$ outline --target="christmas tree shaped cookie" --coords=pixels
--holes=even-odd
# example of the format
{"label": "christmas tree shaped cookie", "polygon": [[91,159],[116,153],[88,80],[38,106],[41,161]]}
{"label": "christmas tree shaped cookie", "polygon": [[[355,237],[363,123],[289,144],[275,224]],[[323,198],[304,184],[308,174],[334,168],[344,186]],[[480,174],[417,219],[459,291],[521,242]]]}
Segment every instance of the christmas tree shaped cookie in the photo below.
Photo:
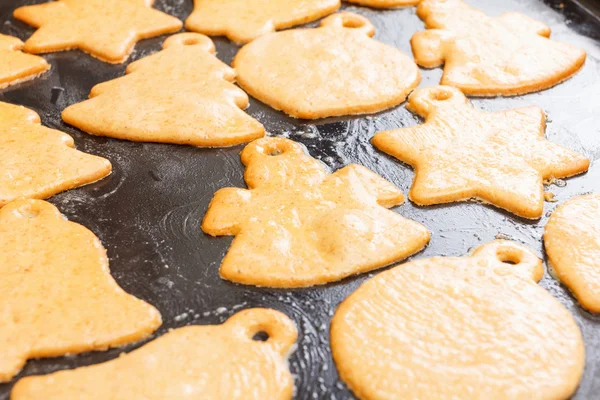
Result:
{"label": "christmas tree shaped cookie", "polygon": [[42,53],[62,51],[77,48],[103,61],[111,63],[121,63],[127,60],[135,44],[139,40],[177,31],[182,27],[180,20],[152,8],[153,0],[59,0],[41,4],[19,7],[14,12],[15,18],[39,29],[25,42],[25,51],[32,53]]}
{"label": "christmas tree shaped cookie", "polygon": [[52,204],[40,200],[18,200],[0,208],[0,327],[0,382],[6,382],[19,372],[27,359],[58,356],[96,350],[101,350],[137,341],[151,334],[161,323],[160,313],[150,305],[124,292],[110,276],[106,252],[95,235],[81,225],[67,221]]}
{"label": "christmas tree shaped cookie", "polygon": [[421,77],[417,65],[407,56],[396,49],[371,38],[374,33],[374,26],[364,17],[349,13],[339,13],[328,17],[322,21],[320,27],[312,29],[294,29],[264,36],[243,47],[235,57],[233,64],[238,74],[238,82],[250,95],[278,110],[296,118],[313,119],[334,116],[361,114],[378,112],[402,103],[410,91],[419,84]]}
{"label": "christmas tree shaped cookie", "polygon": [[41,57],[23,53],[20,51],[23,47],[23,42],[15,37],[0,34],[0,89],[15,84],[33,79],[49,69],[50,65]]}
{"label": "christmas tree shaped cookie", "polygon": [[[205,326],[189,326],[173,330],[161,337],[126,355],[102,364],[36,377],[27,377],[16,383],[10,399],[19,400],[39,398],[100,400],[113,399],[177,400],[184,399],[271,400],[291,400],[293,390],[293,379],[288,369],[286,360],[296,341],[297,331],[293,321],[278,311],[258,308],[241,311],[221,325]],[[253,340],[254,335],[262,331],[268,335],[266,342]]]}
{"label": "christmas tree shaped cookie", "polygon": [[574,293],[582,307],[594,313],[600,313],[600,194],[591,194],[572,199],[557,208],[553,213],[545,229],[544,240],[546,252],[550,262],[558,278]]}
{"label": "christmas tree shaped cookie", "polygon": [[403,195],[395,186],[362,166],[350,165],[331,174],[327,172],[321,163],[307,155],[301,145],[287,139],[265,138],[250,143],[243,151],[241,157],[246,168],[245,177],[249,190],[230,188],[220,189],[212,199],[201,228],[210,235],[236,235],[232,245],[222,263],[220,273],[223,278],[240,283],[272,287],[300,287],[323,284],[355,274],[375,269],[405,258],[422,249],[429,242],[429,233],[426,228],[387,209],[402,203]]}
{"label": "christmas tree shaped cookie", "polygon": [[325,16],[337,10],[340,6],[340,0],[279,0],[275,1],[265,0],[194,0],[194,10],[186,21],[186,26],[188,30],[199,32],[208,35],[223,35],[235,42],[242,43],[250,42],[258,37],[268,33],[313,21]]}
{"label": "christmas tree shaped cookie", "polygon": [[497,241],[479,247],[470,257],[437,257],[410,262],[382,273],[364,283],[340,305],[333,318],[331,326],[331,345],[333,357],[341,377],[360,399],[568,399],[576,390],[583,373],[585,353],[581,332],[568,310],[556,299],[536,283],[543,275],[542,262],[528,249],[513,242]]}
{"label": "christmas tree shaped cookie", "polygon": [[12,200],[20,197],[39,198],[46,198],[63,191],[97,181],[110,173],[111,165],[108,160],[81,152],[74,149],[74,141],[70,136],[62,132],[41,126],[38,114],[24,107],[0,102],[0,207]]}
{"label": "christmas tree shaped cookie", "polygon": [[64,121],[90,134],[136,141],[158,142],[204,146],[229,146],[249,141],[264,136],[264,129],[262,125],[243,111],[248,105],[248,96],[232,83],[235,78],[235,71],[214,56],[215,49],[211,40],[206,36],[194,33],[183,33],[171,37],[165,41],[162,51],[132,63],[126,68],[127,75],[95,86],[90,93],[90,99],[66,108],[62,115]]}
{"label": "christmas tree shaped cookie", "polygon": [[415,178],[410,193],[410,199],[419,205],[439,204],[477,198],[525,218],[538,219],[543,213],[544,193],[543,182],[555,178],[562,178],[585,172],[589,166],[589,160],[582,155],[545,140],[545,115],[542,109],[533,107],[491,113],[477,110],[470,105],[465,97],[458,89],[446,86],[417,89],[410,95],[407,108],[425,118],[425,124],[378,133],[373,139],[373,144],[381,150],[415,167]]}
{"label": "christmas tree shaped cookie", "polygon": [[429,30],[415,34],[411,40],[412,47],[416,62],[423,67],[432,68],[445,63],[441,84],[458,87],[466,94],[475,96],[512,95],[527,93],[546,89],[567,79],[583,66],[586,56],[585,51],[570,45],[550,40],[550,30],[547,26],[520,13],[508,12],[496,17],[490,17],[478,10],[470,7],[461,0],[424,0],[419,5],[417,13]]}
{"label": "christmas tree shaped cookie", "polygon": [[378,8],[389,8],[406,6],[417,5],[422,0],[344,0],[347,2],[369,7]]}

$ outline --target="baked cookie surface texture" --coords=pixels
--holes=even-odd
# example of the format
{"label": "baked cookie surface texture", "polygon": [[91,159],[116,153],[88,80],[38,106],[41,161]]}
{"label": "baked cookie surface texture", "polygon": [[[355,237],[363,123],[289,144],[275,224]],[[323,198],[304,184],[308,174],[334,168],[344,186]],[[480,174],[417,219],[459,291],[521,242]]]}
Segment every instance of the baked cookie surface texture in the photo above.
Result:
{"label": "baked cookie surface texture", "polygon": [[374,146],[415,168],[415,177],[409,196],[412,201],[422,206],[466,200],[476,198],[525,218],[536,219],[542,217],[544,202],[544,181],[576,175],[587,171],[590,162],[585,156],[545,140],[545,113],[537,106],[498,112],[485,112],[475,109],[458,89],[446,86],[415,89],[409,98],[407,109],[425,118],[425,122],[421,125],[377,133],[372,140]]}
{"label": "baked cookie surface texture", "polygon": [[[37,377],[27,377],[16,383],[11,396],[11,400],[71,400],[79,399],[94,400],[117,399],[176,400],[186,399],[271,400],[288,400],[292,399],[293,381],[286,360],[296,341],[297,331],[293,321],[280,312],[268,309],[249,309],[237,313],[222,325],[190,326],[176,329],[128,354],[105,363]],[[264,332],[269,336],[266,342],[253,340],[253,336],[259,332]]]}
{"label": "baked cookie surface texture", "polygon": [[103,61],[110,63],[121,63],[127,60],[135,44],[139,40],[177,31],[181,28],[182,22],[176,18],[152,8],[153,0],[60,0],[39,4],[20,7],[14,11],[14,17],[38,29],[25,43],[25,51],[31,53],[44,53],[79,49]]}
{"label": "baked cookie surface texture", "polygon": [[33,79],[49,69],[50,65],[41,57],[21,52],[23,48],[23,42],[18,38],[6,35],[0,34],[0,89],[19,83]]}
{"label": "baked cookie surface texture", "polygon": [[317,29],[294,29],[264,36],[243,47],[234,58],[233,65],[238,75],[238,83],[252,96],[274,108],[296,118],[313,119],[334,116],[374,113],[401,104],[421,80],[420,72],[413,60],[398,50],[371,38],[374,33],[374,27],[366,18],[352,13],[338,13],[325,18]]}
{"label": "baked cookie surface texture", "polygon": [[246,43],[268,33],[313,21],[332,13],[340,7],[340,0],[199,0],[194,0],[194,10],[186,21],[186,29],[208,35],[225,35],[231,40],[238,43]]}
{"label": "baked cookie surface texture", "polygon": [[418,5],[417,14],[425,23],[427,31],[416,33],[411,40],[412,47],[416,62],[422,67],[433,68],[444,64],[444,72],[440,84],[458,87],[467,95],[478,96],[515,95],[538,91],[551,87],[569,78],[583,66],[586,56],[585,51],[571,45],[550,40],[550,27],[517,12],[508,12],[496,17],[490,17],[480,11],[469,6],[461,0],[424,0]]}
{"label": "baked cookie surface texture", "polygon": [[135,141],[160,142],[209,147],[228,146],[246,142],[264,136],[264,129],[262,125],[243,111],[248,105],[248,96],[232,82],[236,79],[234,70],[216,58],[214,44],[208,37],[194,33],[183,33],[172,36],[164,42],[162,51],[131,63],[127,68],[125,76],[96,85],[92,88],[89,99],[66,108],[61,115],[65,122],[91,134]]}
{"label": "baked cookie surface texture", "polygon": [[333,357],[341,377],[361,400],[421,399],[568,399],[576,390],[584,369],[584,346],[580,330],[568,310],[548,292],[536,283],[543,275],[542,262],[528,248],[510,241],[495,241],[479,247],[470,257],[434,257],[410,262],[381,273],[364,283],[340,305],[333,318],[331,326],[331,344]]}
{"label": "baked cookie surface texture", "polygon": [[545,229],[544,239],[545,247],[551,265],[558,279],[570,289],[583,307],[593,313],[600,313],[600,194],[591,194],[574,198],[559,206],[553,213]]}
{"label": "baked cookie surface texture", "polygon": [[245,179],[249,189],[225,188],[218,191],[212,200],[202,225],[203,231],[213,236],[228,235],[236,236],[222,263],[220,273],[224,279],[246,284],[273,287],[299,287],[317,285],[338,280],[351,275],[375,269],[405,258],[419,251],[428,243],[430,235],[426,228],[387,209],[403,203],[403,195],[396,187],[378,175],[361,166],[352,164],[330,174],[320,162],[307,155],[302,146],[288,139],[276,138],[264,138],[250,143],[243,151],[241,157],[246,168]]}
{"label": "baked cookie surface texture", "polygon": [[106,252],[99,240],[92,232],[79,224],[67,221],[53,205],[41,200],[18,200],[0,208],[0,327],[0,382],[6,382],[18,373],[28,359],[54,357],[119,346],[145,338],[161,325],[161,315],[154,307],[124,292],[111,277]]}
{"label": "baked cookie surface texture", "polygon": [[407,6],[417,5],[422,0],[345,0],[346,2],[374,8],[389,8]]}
{"label": "baked cookie surface texture", "polygon": [[33,111],[24,107],[0,102],[0,207],[13,200],[21,197],[34,198],[46,198],[63,191],[94,182],[108,175],[111,171],[111,163],[106,159],[81,152],[75,149],[72,137],[60,131],[41,126],[39,115]]}

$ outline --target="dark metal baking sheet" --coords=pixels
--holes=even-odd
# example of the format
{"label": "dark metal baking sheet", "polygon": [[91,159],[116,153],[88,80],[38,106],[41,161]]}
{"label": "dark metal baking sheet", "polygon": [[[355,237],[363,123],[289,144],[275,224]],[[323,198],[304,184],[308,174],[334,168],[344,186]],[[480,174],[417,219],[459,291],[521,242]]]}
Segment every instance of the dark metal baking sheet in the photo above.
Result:
{"label": "dark metal baking sheet", "polygon": [[[155,305],[163,315],[164,323],[154,336],[183,325],[220,323],[238,309],[259,306],[279,309],[295,320],[300,330],[298,349],[291,357],[290,366],[296,377],[296,399],[347,399],[353,397],[339,379],[329,351],[329,322],[337,305],[362,282],[374,274],[366,274],[322,287],[298,290],[275,290],[237,285],[221,280],[218,275],[219,264],[232,238],[210,238],[201,232],[199,226],[209,201],[216,190],[227,186],[244,186],[239,155],[242,146],[225,149],[200,149],[183,146],[135,143],[90,136],[62,123],[60,113],[66,106],[85,99],[93,85],[122,75],[126,65],[108,65],[76,50],[47,55],[53,70],[39,79],[10,88],[0,93],[0,100],[30,107],[39,113],[44,124],[71,134],[79,149],[106,157],[112,161],[114,170],[111,176],[92,185],[55,196],[50,199],[70,220],[83,224],[96,233],[108,250],[112,274],[126,291]],[[564,1],[514,0],[467,0],[490,14],[511,10],[521,11],[551,26],[554,38],[585,48],[588,53],[586,65],[575,77],[549,91],[511,98],[478,99],[473,103],[484,110],[498,110],[533,105],[541,106],[548,112],[550,120],[546,134],[550,139],[587,155],[594,162],[588,174],[549,187],[559,202],[580,194],[600,190],[600,20],[591,8],[587,10],[579,6],[592,0]],[[271,134],[290,138],[305,144],[312,155],[334,169],[353,162],[365,165],[393,182],[406,193],[412,180],[412,170],[375,150],[368,142],[376,131],[417,124],[419,120],[402,106],[376,115],[358,118],[338,118],[310,122],[294,120],[252,99],[248,112],[263,123]],[[547,217],[557,203],[546,203],[546,216],[539,222],[526,221],[488,206],[470,203],[420,208],[408,202],[396,209],[403,215],[425,224],[433,233],[431,244],[417,258],[439,255],[463,255],[475,246],[489,241],[500,235],[525,243],[544,257],[541,237]],[[580,309],[567,290],[547,275],[541,283],[571,311],[582,330],[586,346],[586,369],[576,399],[600,398],[600,319]],[[348,6],[344,8],[366,15],[377,28],[376,38],[410,53],[409,39],[413,33],[424,28],[413,8],[382,10]],[[137,344],[120,349],[52,359],[29,361],[19,377],[102,362],[141,345]],[[25,39],[33,32],[31,28],[12,19],[14,7],[41,1],[0,0],[1,32]],[[157,0],[156,7],[183,19],[192,11],[192,0]],[[129,61],[137,60],[158,50],[165,37],[140,42]],[[222,38],[216,38],[219,58],[229,63],[239,47]],[[440,68],[423,72],[423,85],[435,85],[441,75]],[[0,385],[0,399],[8,399],[11,384]]]}

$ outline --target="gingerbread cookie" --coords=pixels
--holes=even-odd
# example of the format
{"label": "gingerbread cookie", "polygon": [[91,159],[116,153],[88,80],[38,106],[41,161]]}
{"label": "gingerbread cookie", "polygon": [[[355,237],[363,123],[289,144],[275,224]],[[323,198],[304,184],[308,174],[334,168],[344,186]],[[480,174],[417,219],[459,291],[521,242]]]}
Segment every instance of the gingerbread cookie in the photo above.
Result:
{"label": "gingerbread cookie", "polygon": [[0,327],[0,382],[6,382],[16,375],[28,359],[59,356],[123,345],[145,338],[161,325],[160,313],[152,306],[124,292],[111,277],[106,252],[97,237],[83,226],[67,221],[52,204],[39,200],[16,200],[0,209]]}
{"label": "gingerbread cookie", "polygon": [[[11,396],[12,400],[39,399],[85,399],[89,400],[124,399],[169,400],[191,399],[288,400],[292,398],[293,382],[286,360],[297,339],[297,331],[293,321],[283,314],[274,310],[257,308],[241,311],[221,325],[207,326],[190,326],[173,330],[163,336],[124,356],[102,364],[36,377],[27,377],[16,383]],[[266,342],[253,340],[254,335],[264,331],[269,337]]]}
{"label": "gingerbread cookie", "polygon": [[591,194],[572,199],[557,208],[553,213],[545,229],[544,240],[546,251],[557,278],[571,290],[578,300],[582,307],[594,313],[600,313],[600,194]]}
{"label": "gingerbread cookie", "polygon": [[417,5],[422,0],[345,0],[346,2],[360,5],[375,8],[389,8],[406,6]]}
{"label": "gingerbread cookie", "polygon": [[186,21],[186,26],[188,30],[199,32],[208,35],[225,35],[231,40],[238,43],[246,43],[268,33],[313,21],[332,13],[340,7],[340,0],[279,0],[275,1],[263,0],[194,0],[194,10]]}
{"label": "gingerbread cookie", "polygon": [[364,283],[338,307],[331,324],[331,346],[334,359],[341,377],[358,397],[363,400],[396,399],[567,399],[575,392],[584,370],[584,345],[579,328],[566,308],[548,292],[536,284],[543,275],[542,262],[526,247],[507,241],[496,241],[479,247],[470,257],[437,257],[410,262],[382,273]]}
{"label": "gingerbread cookie", "polygon": [[236,236],[222,263],[220,272],[223,279],[260,286],[293,288],[324,284],[355,274],[375,269],[405,258],[420,250],[428,243],[430,235],[426,228],[387,209],[404,202],[402,193],[390,183],[362,166],[353,164],[329,174],[321,163],[307,155],[302,146],[288,139],[276,138],[264,138],[251,143],[243,151],[241,157],[246,168],[245,179],[249,189],[227,188],[218,191],[211,202],[202,225],[203,231],[213,236],[230,235]]}
{"label": "gingerbread cookie", "polygon": [[250,95],[278,110],[283,111],[293,117],[307,119],[378,112],[402,103],[410,91],[418,85],[421,79],[419,69],[411,59],[396,49],[371,38],[374,33],[374,26],[364,17],[349,13],[339,13],[328,17],[322,21],[319,28],[290,30],[264,36],[243,47],[234,58],[233,65],[238,74],[238,82]]}
{"label": "gingerbread cookie", "polygon": [[74,141],[70,136],[62,132],[44,127],[40,123],[39,115],[33,111],[21,106],[0,102],[0,207],[19,197],[38,198],[46,198],[63,191],[94,182],[110,174],[112,165],[106,159],[81,152],[74,149]]}
{"label": "gingerbread cookie", "polygon": [[545,140],[545,114],[541,108],[531,107],[492,113],[477,110],[470,105],[465,97],[458,89],[446,86],[417,89],[410,95],[407,108],[426,119],[423,125],[376,133],[372,143],[379,149],[415,167],[415,178],[409,196],[417,205],[431,205],[477,198],[525,218],[536,219],[542,216],[544,202],[544,180],[566,177],[586,172],[590,161],[582,155]]}
{"label": "gingerbread cookie", "polygon": [[77,48],[103,61],[111,63],[121,63],[127,60],[135,44],[139,40],[177,31],[182,27],[181,20],[152,8],[153,0],[59,0],[46,3],[20,7],[13,12],[15,18],[39,29],[25,42],[25,51],[31,53],[44,53],[68,50]]}
{"label": "gingerbread cookie", "polygon": [[445,64],[441,84],[458,87],[466,94],[475,96],[514,95],[538,91],[551,87],[569,78],[583,66],[586,56],[585,51],[570,45],[550,40],[550,30],[547,26],[520,13],[508,12],[496,17],[490,17],[478,10],[470,7],[461,0],[424,0],[418,5],[417,13],[429,30],[415,34],[411,40],[412,47],[416,62],[423,67],[432,68]]}
{"label": "gingerbread cookie", "polygon": [[33,79],[49,69],[50,65],[43,58],[21,52],[23,46],[23,42],[15,37],[0,34],[0,89],[19,83]]}
{"label": "gingerbread cookie", "polygon": [[229,146],[249,141],[264,136],[263,125],[242,111],[248,104],[248,96],[232,82],[236,79],[234,70],[216,58],[214,44],[208,37],[194,33],[182,33],[171,37],[164,42],[162,51],[132,63],[126,68],[127,75],[95,86],[91,90],[90,99],[66,108],[62,114],[64,121],[90,134],[139,141],[185,144],[204,147]]}

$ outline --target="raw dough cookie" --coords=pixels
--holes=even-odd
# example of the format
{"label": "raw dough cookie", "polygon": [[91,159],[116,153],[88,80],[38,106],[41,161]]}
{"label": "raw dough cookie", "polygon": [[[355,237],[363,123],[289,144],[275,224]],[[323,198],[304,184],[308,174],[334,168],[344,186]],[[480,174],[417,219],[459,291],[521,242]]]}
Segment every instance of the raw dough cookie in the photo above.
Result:
{"label": "raw dough cookie", "polygon": [[49,69],[50,65],[43,58],[36,56],[24,53],[20,51],[23,47],[23,42],[15,37],[0,34],[0,89],[22,82],[33,79]]}
{"label": "raw dough cookie", "polygon": [[[294,323],[282,313],[268,309],[250,309],[237,313],[222,325],[208,326],[190,326],[174,330],[134,351],[120,358],[98,365],[59,372],[44,376],[23,378],[14,386],[11,400],[33,400],[84,399],[88,400],[125,399],[163,400],[200,399],[288,400],[292,398],[293,382],[286,360],[297,338],[297,332]],[[262,331],[270,336],[266,342],[253,340],[253,335]]]}
{"label": "raw dough cookie", "polygon": [[246,168],[245,179],[250,190],[229,188],[219,190],[211,202],[201,228],[210,235],[236,235],[231,247],[223,261],[220,273],[223,278],[240,283],[262,286],[291,288],[323,284],[355,274],[375,269],[405,258],[420,250],[428,243],[430,235],[426,228],[387,209],[402,203],[403,195],[395,186],[364,167],[353,164],[329,174],[320,162],[307,155],[302,146],[288,139],[264,138],[251,143],[243,151],[241,157]]}
{"label": "raw dough cookie", "polygon": [[25,51],[31,53],[42,53],[62,51],[78,48],[108,63],[121,63],[126,61],[135,44],[139,40],[177,31],[182,27],[181,20],[151,8],[154,0],[59,0],[46,3],[17,8],[14,12],[15,18],[39,29],[25,43]]}
{"label": "raw dough cookie", "polygon": [[543,214],[544,196],[543,180],[568,177],[587,171],[590,161],[582,155],[545,140],[545,114],[541,108],[531,107],[491,113],[477,110],[470,105],[465,97],[458,89],[446,86],[416,89],[411,95],[406,107],[426,119],[423,125],[393,130],[376,134],[372,143],[379,149],[415,167],[415,179],[409,195],[410,199],[420,205],[430,205],[478,198],[525,218],[536,219]]}
{"label": "raw dough cookie", "polygon": [[106,252],[95,235],[83,226],[67,221],[52,204],[39,200],[17,200],[0,209],[0,317],[0,382],[6,382],[16,375],[28,359],[59,356],[123,345],[145,338],[161,325],[160,313],[152,306],[124,292],[110,276]]}
{"label": "raw dough cookie", "polygon": [[565,284],[574,294],[583,307],[593,313],[600,313],[600,194],[592,194],[575,198],[558,207],[553,213],[545,229],[544,241],[549,260],[559,280]]}
{"label": "raw dough cookie", "polygon": [[136,141],[162,142],[200,146],[228,146],[246,142],[264,136],[264,128],[260,123],[242,111],[248,104],[248,96],[232,83],[235,78],[235,71],[214,56],[215,50],[213,42],[206,36],[194,33],[181,33],[165,40],[162,51],[129,64],[126,71],[128,75],[93,86],[89,100],[71,106],[64,110],[62,116],[65,122],[91,134]]}
{"label": "raw dough cookie", "polygon": [[186,29],[209,35],[225,35],[234,42],[245,43],[252,41],[258,37],[268,33],[313,21],[332,13],[340,7],[340,0],[199,0],[194,0],[194,10],[186,21]]}
{"label": "raw dough cookie", "polygon": [[70,136],[62,132],[41,126],[38,114],[24,107],[0,102],[0,207],[19,197],[46,198],[63,191],[94,182],[108,175],[111,170],[111,163],[106,159],[81,152],[74,149],[74,141]]}
{"label": "raw dough cookie", "polygon": [[378,8],[389,8],[405,6],[417,5],[422,0],[344,0],[347,2],[369,7]]}
{"label": "raw dough cookie", "polygon": [[466,94],[475,96],[514,95],[538,91],[555,85],[567,79],[583,66],[586,56],[585,51],[570,45],[550,40],[550,28],[545,25],[522,14],[514,12],[508,12],[493,18],[476,9],[470,7],[461,0],[424,0],[419,5],[417,12],[429,30],[415,34],[411,40],[412,48],[417,63],[423,67],[432,68],[445,64],[441,84],[458,87]]}
{"label": "raw dough cookie", "polygon": [[418,67],[411,59],[396,49],[371,38],[374,33],[374,26],[364,17],[349,13],[338,13],[324,19],[318,29],[295,29],[264,36],[243,47],[234,58],[233,65],[238,74],[238,82],[249,94],[274,108],[297,118],[313,119],[332,116],[374,113],[397,105],[403,102],[410,91],[419,84],[421,77]]}
{"label": "raw dough cookie", "polygon": [[584,369],[584,345],[579,328],[566,308],[545,290],[537,285],[543,274],[542,263],[530,250],[513,242],[496,241],[480,247],[469,257],[437,257],[410,262],[382,273],[366,282],[340,305],[331,323],[331,344],[333,356],[341,377],[361,400],[410,399],[568,399],[576,390]]}

